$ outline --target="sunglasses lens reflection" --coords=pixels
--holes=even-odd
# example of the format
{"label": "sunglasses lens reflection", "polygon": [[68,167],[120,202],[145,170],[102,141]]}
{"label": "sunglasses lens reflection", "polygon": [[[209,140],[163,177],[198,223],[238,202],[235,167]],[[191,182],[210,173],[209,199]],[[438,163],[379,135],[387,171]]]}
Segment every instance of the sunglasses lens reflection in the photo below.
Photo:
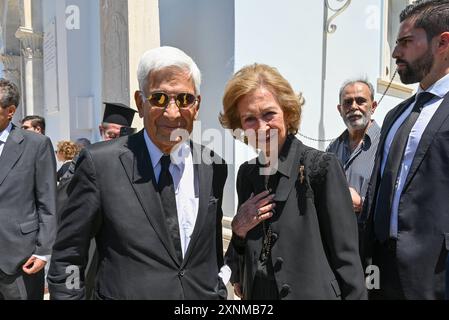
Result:
{"label": "sunglasses lens reflection", "polygon": [[[163,108],[167,107],[168,104],[170,100],[170,98],[166,93],[160,92],[156,92],[151,94],[148,98],[149,101],[151,105],[156,107]],[[188,108],[196,101],[196,97],[193,95],[189,93],[181,93],[177,95],[176,94],[175,101],[176,105],[180,108]]]}

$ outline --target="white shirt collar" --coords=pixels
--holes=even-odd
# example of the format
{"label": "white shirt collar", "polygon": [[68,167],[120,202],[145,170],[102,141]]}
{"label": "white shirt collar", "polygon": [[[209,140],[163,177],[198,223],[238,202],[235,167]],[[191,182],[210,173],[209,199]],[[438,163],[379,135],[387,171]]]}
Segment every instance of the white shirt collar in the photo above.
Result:
{"label": "white shirt collar", "polygon": [[1,132],[0,133],[0,141],[4,143],[6,143],[6,141],[12,129],[12,123],[10,122],[8,126]]}
{"label": "white shirt collar", "polygon": [[[187,141],[177,146],[177,148],[172,150],[170,154],[171,159],[171,163],[178,168],[179,168],[182,173],[185,165],[185,159],[189,156],[191,151],[189,143]],[[144,130],[144,137],[151,160],[153,169],[154,170],[159,163],[161,158],[165,154],[156,146],[148,135],[146,130]]]}
{"label": "white shirt collar", "polygon": [[[449,74],[448,74],[443,77],[437,81],[426,90],[425,91],[433,94],[441,98],[445,98],[444,97],[449,91]],[[424,92],[424,90],[420,87],[422,86],[418,86],[417,95],[422,92]]]}

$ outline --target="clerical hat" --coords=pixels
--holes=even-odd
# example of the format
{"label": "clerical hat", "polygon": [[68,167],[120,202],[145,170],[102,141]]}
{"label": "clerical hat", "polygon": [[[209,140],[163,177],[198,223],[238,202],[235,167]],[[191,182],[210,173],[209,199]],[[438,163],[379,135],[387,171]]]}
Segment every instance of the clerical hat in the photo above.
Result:
{"label": "clerical hat", "polygon": [[104,113],[103,122],[110,123],[131,127],[134,116],[136,112],[135,110],[124,105],[125,104],[117,103],[104,102],[105,104],[105,108]]}

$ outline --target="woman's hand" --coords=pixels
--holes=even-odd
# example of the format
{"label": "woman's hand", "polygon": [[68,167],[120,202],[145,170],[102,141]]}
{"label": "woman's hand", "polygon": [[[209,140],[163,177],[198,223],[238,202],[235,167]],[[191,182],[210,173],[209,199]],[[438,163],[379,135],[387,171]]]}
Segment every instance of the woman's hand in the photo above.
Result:
{"label": "woman's hand", "polygon": [[238,237],[245,238],[248,231],[252,229],[261,222],[273,216],[272,210],[275,206],[275,203],[273,202],[274,194],[270,194],[269,191],[264,191],[254,196],[255,195],[251,194],[250,198],[240,206],[237,213],[232,222],[232,230]]}

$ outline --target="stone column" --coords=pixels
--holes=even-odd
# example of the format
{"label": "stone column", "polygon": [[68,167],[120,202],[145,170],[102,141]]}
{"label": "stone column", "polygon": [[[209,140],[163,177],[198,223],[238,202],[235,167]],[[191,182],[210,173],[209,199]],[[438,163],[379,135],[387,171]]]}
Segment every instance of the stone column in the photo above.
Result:
{"label": "stone column", "polygon": [[[4,54],[6,55],[0,55],[0,60],[3,65],[3,74],[5,79],[13,82],[19,88],[19,92],[22,92],[21,83],[21,76],[20,69],[21,57],[17,55]],[[17,110],[14,120],[19,119],[19,120],[23,118],[24,110],[24,106],[22,103]]]}
{"label": "stone column", "polygon": [[[159,30],[159,19],[158,0],[135,0],[131,1],[119,0],[100,0],[101,23],[103,84],[103,101],[119,102],[129,106],[135,109],[134,92],[138,89],[137,74],[137,66],[140,56],[147,50],[156,47],[160,45]],[[136,116],[132,125],[140,130],[143,126],[141,119]]]}
{"label": "stone column", "polygon": [[130,94],[129,83],[129,68],[128,64],[129,58],[128,25],[128,16],[127,11],[128,1],[122,0],[100,0],[101,26],[101,40],[102,46],[101,50],[102,56],[102,71],[103,69],[102,81],[103,101],[122,103],[129,106],[129,98]]}
{"label": "stone column", "polygon": [[[134,98],[134,91],[139,90],[137,76],[137,67],[140,58],[145,51],[160,46],[159,10],[158,0],[134,0],[132,1],[128,1],[128,27],[129,49],[129,87],[130,89],[129,104],[132,108],[136,108]],[[142,119],[136,116],[132,125],[140,130],[143,126],[143,122]]]}
{"label": "stone column", "polygon": [[23,71],[25,103],[25,114],[29,115],[33,114],[44,115],[43,86],[43,54],[42,50],[43,38],[43,34],[35,32],[31,29],[20,26],[15,35],[21,41],[21,50],[24,68]]}

